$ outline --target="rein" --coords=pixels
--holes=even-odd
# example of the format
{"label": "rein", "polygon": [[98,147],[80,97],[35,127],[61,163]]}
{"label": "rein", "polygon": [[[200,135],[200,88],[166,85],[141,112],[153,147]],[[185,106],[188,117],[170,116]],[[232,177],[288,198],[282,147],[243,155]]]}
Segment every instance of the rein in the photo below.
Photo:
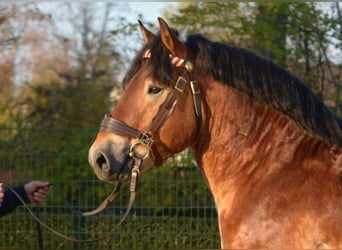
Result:
{"label": "rein", "polygon": [[[88,243],[102,240],[115,231],[125,220],[134,204],[140,171],[141,166],[143,161],[151,155],[156,165],[160,165],[162,162],[162,158],[153,151],[153,137],[158,130],[163,126],[166,121],[171,115],[179,97],[183,92],[189,80],[190,87],[193,97],[195,111],[197,119],[201,117],[200,98],[200,90],[198,84],[193,78],[192,74],[194,70],[194,66],[192,63],[181,58],[170,55],[171,63],[176,67],[182,68],[182,71],[169,95],[152,121],[149,127],[146,131],[141,131],[131,127],[122,121],[115,119],[109,115],[106,114],[101,122],[100,131],[107,131],[121,136],[125,136],[139,139],[136,143],[132,144],[129,150],[129,155],[134,161],[134,165],[131,171],[130,186],[130,197],[125,214],[121,218],[119,222],[113,227],[111,231],[100,237],[92,239],[77,239],[63,234],[55,230],[48,225],[37,216],[33,212],[16,191],[11,188],[10,189],[17,197],[35,220],[41,225],[60,237],[70,241]],[[99,207],[91,211],[86,212],[82,212],[74,210],[67,201],[65,197],[64,198],[66,204],[73,214],[80,216],[91,216],[99,213],[105,209],[107,205],[115,199],[119,192],[121,184],[122,183],[118,182],[111,194],[101,203]],[[146,148],[147,152],[143,155],[136,151],[139,146]],[[144,55],[144,58],[149,58],[151,54],[150,50],[147,50]]]}
{"label": "rein", "polygon": [[[132,170],[130,186],[130,197],[125,214],[121,218],[119,222],[108,232],[101,236],[97,238],[91,239],[77,239],[61,233],[54,229],[46,223],[40,219],[38,215],[33,212],[32,210],[16,191],[12,188],[8,188],[20,201],[30,214],[36,221],[38,223],[37,226],[38,236],[41,235],[38,225],[41,225],[53,233],[65,239],[73,242],[84,243],[89,243],[94,242],[105,239],[107,237],[120,227],[120,225],[124,222],[133,206],[135,200],[138,181],[139,168],[140,168],[142,161],[136,160],[134,166]],[[117,182],[116,186],[109,196],[95,209],[90,211],[84,212],[77,211],[70,205],[65,196],[63,196],[65,203],[69,209],[74,215],[86,217],[95,215],[103,211],[109,203],[113,201],[117,196],[121,186],[121,182]],[[42,237],[39,237],[39,246],[42,246]],[[52,183],[51,186],[55,186]]]}

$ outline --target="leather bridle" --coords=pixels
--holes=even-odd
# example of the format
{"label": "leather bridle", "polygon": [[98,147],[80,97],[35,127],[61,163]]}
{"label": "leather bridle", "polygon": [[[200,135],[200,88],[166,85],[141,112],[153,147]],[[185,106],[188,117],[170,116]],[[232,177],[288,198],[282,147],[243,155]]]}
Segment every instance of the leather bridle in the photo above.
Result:
{"label": "leather bridle", "polygon": [[[153,138],[156,133],[165,123],[167,119],[171,116],[175,106],[180,96],[184,91],[187,84],[189,82],[194,104],[195,112],[198,122],[202,115],[200,103],[200,90],[198,84],[194,79],[192,74],[194,71],[194,66],[192,62],[172,55],[170,55],[171,64],[178,68],[182,68],[182,71],[173,88],[160,108],[158,112],[152,120],[147,130],[143,131],[134,128],[121,121],[114,118],[110,115],[105,115],[101,123],[100,132],[105,131],[121,136],[138,139],[138,141],[131,145],[128,154],[134,161],[134,166],[131,171],[130,190],[130,199],[127,210],[120,223],[125,219],[134,203],[136,193],[136,189],[140,172],[140,168],[144,160],[150,156],[153,158],[155,165],[160,165],[163,159],[157,152],[155,147]],[[144,147],[147,150],[145,154],[138,153],[136,148],[140,146]],[[149,49],[144,54],[144,58],[148,58],[152,55]]]}
{"label": "leather bridle", "polygon": [[[187,84],[189,82],[194,104],[195,112],[198,122],[202,115],[200,103],[200,90],[198,84],[194,79],[192,74],[194,71],[194,66],[192,62],[172,55],[170,55],[171,63],[176,67],[182,68],[182,71],[173,88],[160,108],[158,112],[152,120],[147,130],[143,131],[134,128],[121,121],[116,119],[111,116],[106,114],[101,123],[100,131],[106,131],[121,136],[138,139],[138,141],[131,145],[128,154],[134,161],[134,166],[131,171],[130,190],[131,194],[126,216],[133,205],[138,179],[140,172],[140,168],[144,160],[150,156],[153,158],[155,165],[160,165],[163,159],[159,154],[153,142],[154,142],[153,138],[156,133],[165,123],[167,119],[171,116],[175,106],[180,96],[184,91]],[[137,147],[141,146],[146,149],[146,154],[137,153]],[[144,54],[144,58],[148,58],[152,55],[149,49]]]}
{"label": "leather bridle", "polygon": [[[106,237],[118,228],[126,218],[134,204],[138,182],[138,178],[140,173],[140,168],[144,160],[151,156],[157,166],[162,163],[162,157],[158,154],[154,144],[153,138],[156,133],[164,124],[171,115],[176,104],[180,96],[189,82],[190,87],[193,97],[195,112],[198,122],[201,116],[200,95],[200,90],[198,84],[193,78],[194,67],[193,63],[178,57],[170,55],[171,63],[178,68],[182,68],[182,71],[175,84],[172,90],[168,95],[165,101],[160,108],[147,130],[141,131],[131,127],[122,121],[116,119],[106,114],[101,123],[100,131],[107,131],[121,136],[125,136],[138,139],[138,141],[131,145],[128,154],[135,162],[131,171],[130,186],[130,197],[125,214],[121,218],[118,224],[115,225],[110,232],[106,233],[106,235],[93,239],[76,239],[65,235],[55,230],[49,226],[38,217],[32,211],[17,193],[12,188],[11,190],[23,204],[25,208],[29,211],[31,215],[37,222],[57,235],[65,239],[76,242],[92,242],[104,239]],[[65,199],[65,202],[69,208],[75,215],[82,216],[91,216],[99,213],[106,208],[109,202],[113,201],[116,197],[118,195],[121,184],[122,183],[118,182],[111,194],[102,202],[98,208],[88,212],[80,212],[73,209]],[[146,148],[146,153],[142,155],[142,154],[136,151],[139,146]],[[149,49],[144,53],[144,58],[149,58],[151,54]]]}
{"label": "leather bridle", "polygon": [[[200,95],[200,90],[198,84],[193,78],[192,74],[194,70],[194,65],[190,62],[170,55],[171,62],[174,62],[176,58],[177,64],[173,63],[173,64],[183,68],[181,73],[176,82],[172,90],[169,94],[156,115],[151,122],[147,130],[141,131],[131,127],[122,121],[116,119],[106,114],[102,121],[100,131],[107,131],[121,136],[125,136],[138,139],[138,141],[130,146],[129,156],[135,159],[140,159],[143,161],[151,155],[156,165],[160,165],[162,163],[162,159],[155,148],[154,150],[153,138],[156,132],[163,126],[165,122],[171,115],[179,97],[183,92],[189,80],[190,87],[193,97],[195,111],[197,118],[201,118]],[[143,155],[139,154],[136,149],[139,145],[146,149],[146,153]],[[178,63],[180,59],[183,63]]]}

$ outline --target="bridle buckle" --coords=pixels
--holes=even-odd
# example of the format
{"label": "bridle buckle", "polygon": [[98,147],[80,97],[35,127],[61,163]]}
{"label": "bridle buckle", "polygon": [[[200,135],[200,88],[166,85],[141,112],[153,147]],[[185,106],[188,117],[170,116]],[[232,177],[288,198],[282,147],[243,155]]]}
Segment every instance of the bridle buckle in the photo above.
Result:
{"label": "bridle buckle", "polygon": [[139,137],[138,136],[139,141],[140,141],[148,147],[152,147],[151,146],[153,142],[152,136],[150,132],[144,131],[144,133],[143,131]]}
{"label": "bridle buckle", "polygon": [[[144,160],[148,158],[151,152],[151,146],[153,142],[153,140],[151,136],[147,133],[144,132],[136,143],[132,144],[129,150],[129,156],[137,160]],[[137,150],[137,148],[140,146],[146,149],[146,153],[144,154],[140,154]]]}

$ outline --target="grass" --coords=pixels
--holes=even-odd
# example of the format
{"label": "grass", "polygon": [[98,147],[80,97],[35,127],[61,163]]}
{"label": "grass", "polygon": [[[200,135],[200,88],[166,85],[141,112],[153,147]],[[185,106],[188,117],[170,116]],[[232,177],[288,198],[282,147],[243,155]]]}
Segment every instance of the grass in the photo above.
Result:
{"label": "grass", "polygon": [[[54,216],[47,216],[42,218],[52,227],[60,232],[77,238],[90,239],[109,234],[104,240],[92,243],[74,243],[63,239],[44,228],[42,229],[43,237],[44,249],[133,249],[216,249],[220,247],[220,241],[216,218],[167,217],[165,216],[155,217],[137,216],[131,215],[125,223],[116,231],[108,234],[116,224],[118,219],[108,215],[84,219],[75,217],[58,215]],[[37,249],[38,244],[37,239],[36,225],[35,221],[24,213],[16,215],[9,215],[1,219],[0,249]]]}

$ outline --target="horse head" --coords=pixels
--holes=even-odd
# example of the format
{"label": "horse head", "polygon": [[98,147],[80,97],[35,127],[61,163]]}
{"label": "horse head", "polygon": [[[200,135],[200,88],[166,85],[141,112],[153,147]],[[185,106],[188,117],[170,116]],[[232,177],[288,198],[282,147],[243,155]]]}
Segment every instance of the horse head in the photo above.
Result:
{"label": "horse head", "polygon": [[131,171],[136,160],[141,160],[140,172],[142,172],[153,166],[160,166],[164,160],[174,154],[182,151],[192,143],[197,133],[199,116],[201,111],[199,99],[199,89],[196,83],[191,77],[194,66],[191,61],[191,52],[179,39],[176,32],[170,28],[165,21],[159,18],[160,34],[156,35],[151,32],[139,22],[145,45],[135,58],[130,69],[123,80],[123,93],[115,108],[102,121],[101,128],[89,151],[89,162],[99,179],[108,182],[129,180]]}

